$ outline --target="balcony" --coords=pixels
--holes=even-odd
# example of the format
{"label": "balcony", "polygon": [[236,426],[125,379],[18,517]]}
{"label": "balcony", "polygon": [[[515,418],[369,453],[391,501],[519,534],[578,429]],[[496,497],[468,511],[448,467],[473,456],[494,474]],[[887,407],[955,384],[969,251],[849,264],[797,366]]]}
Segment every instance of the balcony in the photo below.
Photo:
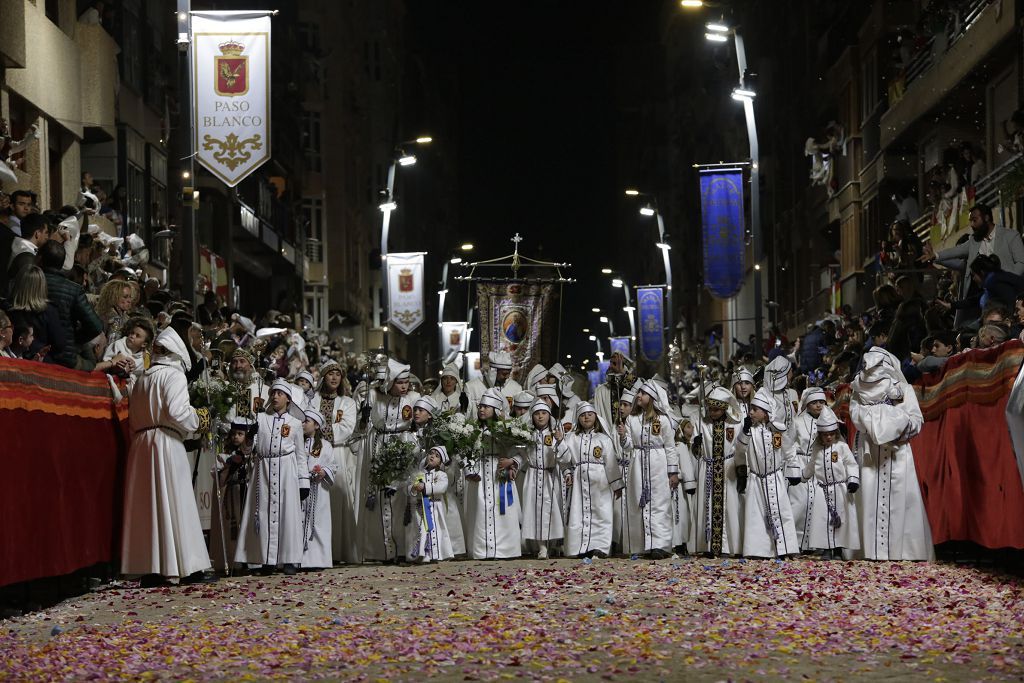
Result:
{"label": "balcony", "polygon": [[[904,75],[903,91],[899,99],[891,99],[889,109],[881,117],[880,143],[883,150],[894,144],[913,124],[937,105],[953,90],[999,45],[1015,31],[1016,0],[973,0],[964,8],[959,21],[948,27],[943,40],[948,46],[939,54],[942,45],[936,46],[937,37],[932,37],[911,61]],[[891,96],[900,89],[890,88]]]}

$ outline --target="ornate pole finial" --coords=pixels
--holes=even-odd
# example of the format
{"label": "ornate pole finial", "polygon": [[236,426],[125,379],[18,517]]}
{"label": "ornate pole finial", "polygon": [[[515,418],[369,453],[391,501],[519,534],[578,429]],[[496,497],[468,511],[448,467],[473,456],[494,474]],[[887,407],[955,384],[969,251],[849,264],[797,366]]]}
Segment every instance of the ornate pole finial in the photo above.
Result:
{"label": "ornate pole finial", "polygon": [[520,264],[519,253],[518,255],[519,244],[523,239],[518,232],[517,232],[511,240],[514,244],[514,252],[512,262],[513,277],[517,276],[517,272],[519,268]]}

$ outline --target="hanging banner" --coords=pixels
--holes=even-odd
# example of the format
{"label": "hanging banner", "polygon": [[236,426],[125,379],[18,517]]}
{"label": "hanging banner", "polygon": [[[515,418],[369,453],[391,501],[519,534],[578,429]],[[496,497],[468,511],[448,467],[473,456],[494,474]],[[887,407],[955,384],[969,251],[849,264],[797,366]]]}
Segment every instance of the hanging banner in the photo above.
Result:
{"label": "hanging banner", "polygon": [[704,285],[709,292],[718,298],[731,298],[741,290],[745,274],[744,259],[746,247],[744,224],[743,170],[739,169],[701,171],[700,177],[703,241]]}
{"label": "hanging banner", "polygon": [[424,252],[394,253],[387,255],[388,290],[388,322],[403,334],[411,334],[425,319],[423,277]]}
{"label": "hanging banner", "polygon": [[639,320],[640,318],[640,353],[646,361],[656,362],[660,360],[664,352],[664,319],[663,304],[664,294],[660,286],[651,288],[640,288],[637,293]]}
{"label": "hanging banner", "polygon": [[252,16],[258,13],[212,13],[194,12],[192,18],[192,66],[194,150],[196,159],[215,176],[232,188],[270,158],[270,95],[271,21],[269,16]]}
{"label": "hanging banner", "polygon": [[609,340],[609,357],[616,352],[623,354],[627,358],[632,359],[631,342],[630,337],[626,336],[627,337],[611,337]]}
{"label": "hanging banner", "polygon": [[467,367],[464,376],[467,382],[477,379],[482,380],[483,378],[483,373],[481,363],[481,354],[478,352],[470,352],[466,354],[466,359]]}
{"label": "hanging banner", "polygon": [[521,382],[530,368],[543,360],[555,357],[558,328],[558,311],[559,291],[555,285],[514,281],[498,283],[480,281],[477,285],[477,298],[481,332],[480,340],[482,357],[486,358],[489,352],[498,350],[509,352],[513,359],[512,377]]}
{"label": "hanging banner", "polygon": [[201,246],[199,252],[200,279],[206,291],[214,291],[224,306],[228,302],[229,287],[226,263],[223,257]]}
{"label": "hanging banner", "polygon": [[455,362],[461,353],[467,350],[468,339],[467,330],[467,323],[463,322],[443,322],[439,325],[441,358],[445,364]]}

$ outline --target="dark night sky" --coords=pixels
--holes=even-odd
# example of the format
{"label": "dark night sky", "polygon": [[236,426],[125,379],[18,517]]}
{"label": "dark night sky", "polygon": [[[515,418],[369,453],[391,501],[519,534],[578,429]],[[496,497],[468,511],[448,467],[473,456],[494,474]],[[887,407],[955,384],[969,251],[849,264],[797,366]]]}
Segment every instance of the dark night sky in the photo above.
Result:
{"label": "dark night sky", "polygon": [[[663,2],[572,3],[547,1],[500,4],[461,1],[431,4],[429,17],[420,17],[414,1],[412,15],[416,32],[431,31],[423,47],[456,64],[461,92],[458,171],[461,230],[479,246],[474,258],[493,258],[511,252],[509,240],[517,231],[523,235],[522,253],[547,260],[569,262],[579,283],[567,287],[562,326],[562,353],[592,353],[593,345],[581,333],[582,326],[598,327],[590,306],[607,306],[612,298],[621,307],[621,292],[598,278],[602,265],[616,266],[609,254],[624,247],[611,241],[623,198],[616,177],[613,129],[615,117],[613,62],[617,43],[657,42],[656,25]],[[601,300],[592,303],[596,287]]]}

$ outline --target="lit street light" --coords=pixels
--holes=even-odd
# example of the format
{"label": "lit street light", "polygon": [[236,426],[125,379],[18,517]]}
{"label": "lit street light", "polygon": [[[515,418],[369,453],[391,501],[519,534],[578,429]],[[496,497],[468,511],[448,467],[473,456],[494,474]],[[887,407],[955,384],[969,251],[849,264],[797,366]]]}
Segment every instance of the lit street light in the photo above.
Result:
{"label": "lit street light", "polygon": [[632,305],[630,295],[630,287],[622,278],[613,278],[612,283],[613,287],[622,289],[625,297],[626,304],[622,310],[627,313],[630,326],[630,336],[631,342],[636,340],[636,331],[634,313],[635,309]]}
{"label": "lit street light", "polygon": [[669,252],[671,248],[667,242],[663,216],[658,209],[657,200],[653,194],[634,189],[627,189],[625,192],[628,197],[647,197],[648,201],[639,211],[642,216],[649,217],[654,216],[657,221],[659,238],[655,245],[661,250],[666,280],[666,307],[667,311],[666,320],[666,327],[670,336],[674,334],[673,281],[671,267],[671,261]]}

